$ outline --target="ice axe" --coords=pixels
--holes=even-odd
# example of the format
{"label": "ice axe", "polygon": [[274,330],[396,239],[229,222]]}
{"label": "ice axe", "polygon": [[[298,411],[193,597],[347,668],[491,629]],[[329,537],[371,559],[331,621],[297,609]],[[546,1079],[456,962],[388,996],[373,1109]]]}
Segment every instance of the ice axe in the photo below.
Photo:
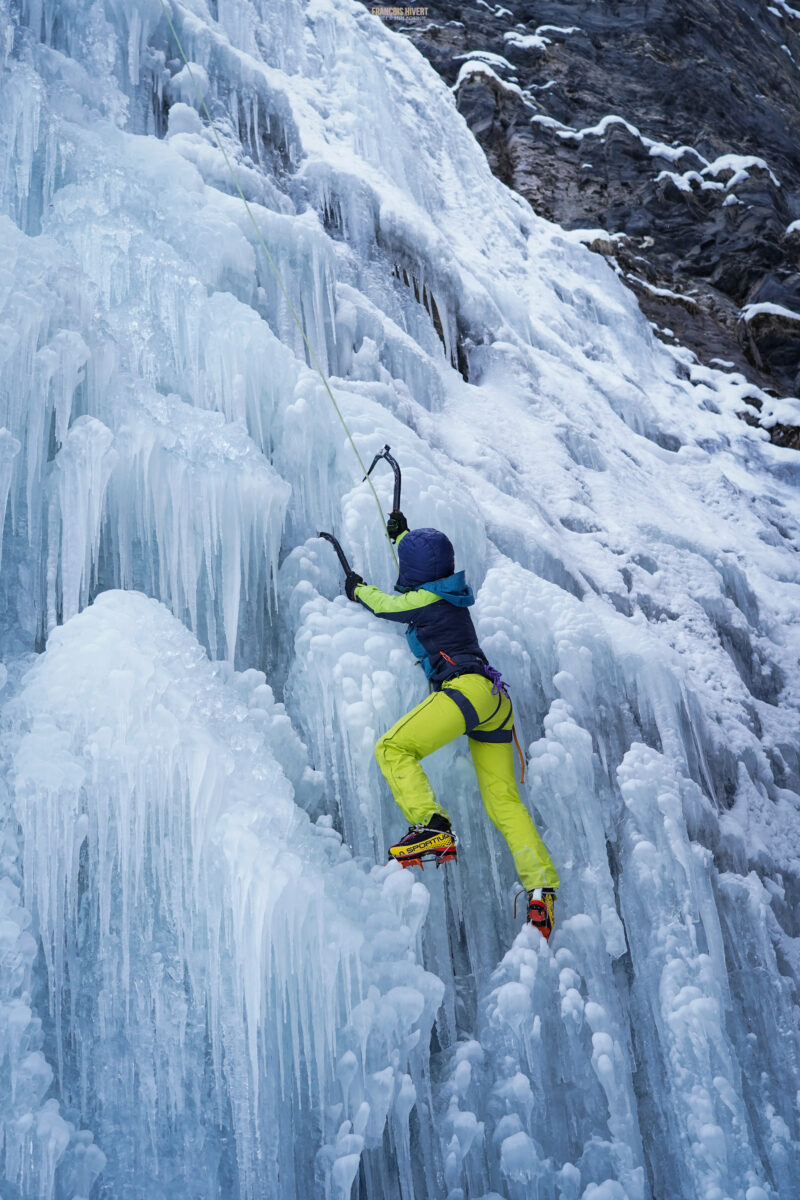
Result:
{"label": "ice axe", "polygon": [[[393,512],[399,512],[400,510],[402,480],[400,466],[390,452],[390,447],[387,443],[382,450],[376,454],[362,481],[366,480],[374,468],[381,459],[385,459],[393,469],[395,479],[393,499]],[[338,540],[332,534],[320,531],[317,536],[330,542],[335,550],[346,576],[354,574]],[[397,558],[394,547],[390,545],[396,566]]]}
{"label": "ice axe", "polygon": [[354,573],[347,559],[337,538],[331,534],[326,532],[319,532],[317,536],[331,543],[335,550],[346,576],[350,575]]}
{"label": "ice axe", "polygon": [[387,443],[382,450],[376,454],[364,478],[365,481],[374,468],[381,459],[385,459],[393,469],[395,479],[393,501],[393,512],[399,512],[401,501],[401,471],[399,465],[394,457],[390,453],[390,447]]}

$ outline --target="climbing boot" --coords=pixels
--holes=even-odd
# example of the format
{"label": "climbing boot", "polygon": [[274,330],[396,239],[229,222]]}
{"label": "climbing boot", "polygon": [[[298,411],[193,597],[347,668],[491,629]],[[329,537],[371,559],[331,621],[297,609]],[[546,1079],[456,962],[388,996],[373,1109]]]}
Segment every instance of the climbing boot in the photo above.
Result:
{"label": "climbing boot", "polygon": [[425,824],[412,825],[405,836],[389,848],[389,855],[404,867],[417,866],[424,870],[423,861],[435,861],[438,868],[442,863],[457,860],[457,841],[451,830],[449,818],[435,812]]}
{"label": "climbing boot", "polygon": [[550,937],[554,924],[554,908],[556,896],[556,890],[549,888],[541,888],[528,891],[527,921],[537,929],[547,941]]}

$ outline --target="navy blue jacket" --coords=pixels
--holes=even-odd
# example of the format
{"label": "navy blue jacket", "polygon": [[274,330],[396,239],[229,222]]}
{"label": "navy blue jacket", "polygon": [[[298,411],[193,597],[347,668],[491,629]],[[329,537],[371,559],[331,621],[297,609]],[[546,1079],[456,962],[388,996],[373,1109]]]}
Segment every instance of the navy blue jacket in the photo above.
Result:
{"label": "navy blue jacket", "polygon": [[420,529],[404,534],[398,541],[400,565],[397,588],[402,594],[393,596],[365,583],[355,589],[355,598],[378,617],[408,624],[406,636],[412,651],[435,688],[440,688],[443,682],[465,673],[486,674],[488,662],[480,647],[468,608],[475,603],[472,589],[466,584],[464,571],[453,572],[453,549],[445,535],[436,530]]}

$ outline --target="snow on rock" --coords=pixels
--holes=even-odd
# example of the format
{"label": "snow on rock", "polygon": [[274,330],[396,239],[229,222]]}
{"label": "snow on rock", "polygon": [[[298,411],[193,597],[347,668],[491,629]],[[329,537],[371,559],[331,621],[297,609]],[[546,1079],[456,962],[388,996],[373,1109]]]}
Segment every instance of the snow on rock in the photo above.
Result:
{"label": "snow on rock", "polygon": [[466,55],[457,56],[456,61],[467,60],[485,63],[497,68],[504,69],[513,70],[512,65],[503,56],[486,51],[479,50],[475,50]]}
{"label": "snow on rock", "polygon": [[528,99],[529,94],[524,92],[516,83],[502,78],[496,71],[494,67],[513,69],[509,63],[501,56],[480,52],[473,52],[469,56],[467,61],[462,63],[456,80],[452,87],[453,92],[457,92],[473,78],[488,78],[499,89],[511,92],[523,99]]}
{"label": "snow on rock", "polygon": [[551,44],[550,40],[538,32],[531,34],[522,34],[513,30],[505,33],[504,40],[508,45],[518,50],[545,50],[547,46]]}
{"label": "snow on rock", "polygon": [[762,302],[745,305],[741,311],[741,317],[748,323],[761,316],[774,316],[789,321],[800,321],[800,314],[772,302]]}
{"label": "snow on rock", "polygon": [[714,177],[723,174],[731,175],[725,183],[726,190],[729,190],[749,177],[750,170],[759,170],[767,174],[775,187],[781,187],[780,182],[765,160],[759,156],[728,154],[717,157],[703,169],[703,175],[710,175]]}
{"label": "snow on rock", "polygon": [[[777,188],[782,185],[764,159],[757,156],[748,156],[729,154],[718,157],[713,162],[703,159],[704,165],[700,171],[692,170],[679,174],[662,170],[655,182],[668,177],[680,190],[692,192],[693,183],[697,183],[701,190],[723,190],[729,193],[732,188],[749,179],[751,170],[760,170],[768,175],[773,185]],[[723,183],[716,180],[719,175],[727,176]],[[651,147],[651,154],[655,153]]]}
{"label": "snow on rock", "polygon": [[762,405],[759,418],[764,427],[768,429],[777,424],[782,424],[790,426],[795,425],[800,426],[800,398],[792,397],[769,397]]}
{"label": "snow on rock", "polygon": [[[777,189],[782,185],[763,157],[728,153],[710,161],[693,147],[680,144],[667,145],[642,134],[638,128],[626,119],[616,114],[608,114],[594,125],[578,130],[543,114],[537,114],[530,118],[532,122],[553,130],[562,140],[580,143],[587,137],[604,139],[610,127],[621,126],[647,149],[650,156],[677,163],[687,155],[692,154],[701,166],[682,172],[662,170],[656,178],[656,183],[668,178],[680,191],[691,192],[695,183],[701,190],[716,190],[730,192],[732,188],[748,179],[753,170],[762,171],[769,176],[771,182]],[[512,33],[504,35],[511,45],[519,45]],[[721,175],[728,176],[722,183],[716,178]]]}
{"label": "snow on rock", "polygon": [[577,26],[564,27],[545,24],[536,27],[535,31],[531,34],[522,33],[517,29],[507,31],[503,36],[505,43],[517,50],[534,50],[539,51],[544,50],[552,43],[552,39],[545,36],[547,33],[561,35],[565,37],[581,31]]}

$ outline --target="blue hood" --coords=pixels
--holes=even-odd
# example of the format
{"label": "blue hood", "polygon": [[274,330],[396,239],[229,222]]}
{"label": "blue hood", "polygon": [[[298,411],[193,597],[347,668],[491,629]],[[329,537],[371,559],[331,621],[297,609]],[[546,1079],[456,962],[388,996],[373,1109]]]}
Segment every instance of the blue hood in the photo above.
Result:
{"label": "blue hood", "polygon": [[397,590],[404,591],[430,585],[430,581],[441,581],[454,574],[454,552],[452,544],[446,535],[435,529],[429,528],[420,528],[407,532],[398,542],[399,573],[397,583]]}
{"label": "blue hood", "polygon": [[459,571],[446,578],[425,583],[421,585],[426,590],[432,592],[456,607],[464,608],[474,605],[475,599],[471,588],[465,581],[465,571]]}

